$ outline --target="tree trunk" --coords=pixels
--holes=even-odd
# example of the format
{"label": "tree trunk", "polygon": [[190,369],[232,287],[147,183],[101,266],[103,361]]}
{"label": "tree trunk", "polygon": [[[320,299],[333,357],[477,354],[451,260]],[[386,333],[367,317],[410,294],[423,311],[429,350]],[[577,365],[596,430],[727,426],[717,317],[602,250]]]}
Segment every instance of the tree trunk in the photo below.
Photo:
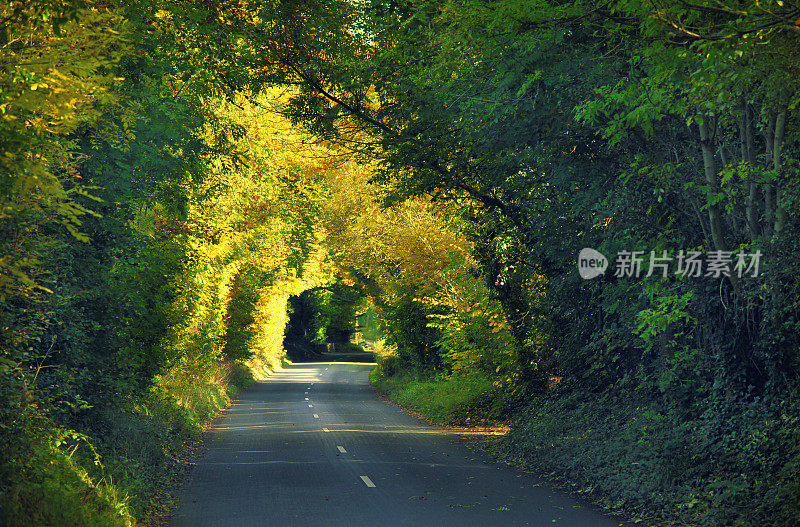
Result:
{"label": "tree trunk", "polygon": [[[753,166],[755,159],[753,135],[753,113],[747,101],[743,97],[740,119],[740,152],[742,161],[746,163],[750,166]],[[751,239],[754,240],[759,236],[758,221],[758,215],[756,210],[757,192],[757,186],[753,181],[748,178],[742,182],[745,195],[745,218],[747,226]]]}
{"label": "tree trunk", "polygon": [[[773,226],[775,209],[774,194],[774,187],[772,182],[768,181],[764,183],[764,202],[765,222],[763,228],[763,234],[765,238],[771,237],[773,232]],[[774,133],[777,116],[772,116],[767,124],[764,135],[765,139],[767,155],[767,160],[768,164],[774,163],[774,141],[775,137]]]}
{"label": "tree trunk", "polygon": [[[702,151],[705,180],[711,194],[718,194],[720,190],[715,158],[713,140],[709,131],[708,120],[712,119],[708,117],[698,124]],[[708,206],[708,217],[711,229],[712,241],[716,250],[727,251],[727,245],[725,239],[724,225],[722,219],[718,202]]]}
{"label": "tree trunk", "polygon": [[[732,200],[733,206],[733,213],[729,216],[734,233],[739,233],[741,229],[740,218],[745,218],[746,213],[740,200],[734,199]],[[722,167],[722,171],[725,171],[728,167],[730,161],[728,155],[727,150],[724,145],[720,145],[719,150],[719,154]]]}
{"label": "tree trunk", "polygon": [[755,240],[759,235],[757,211],[756,210],[756,204],[758,188],[754,181],[748,181],[747,184],[746,218],[749,231],[752,240]]}
{"label": "tree trunk", "polygon": [[787,112],[783,111],[778,115],[776,119],[773,152],[773,168],[775,169],[777,179],[774,186],[775,190],[775,206],[776,208],[774,229],[776,233],[780,232],[785,224],[786,216],[785,208],[781,204],[781,175],[780,173],[782,168],[781,157],[782,148],[785,134],[785,128],[787,116]]}

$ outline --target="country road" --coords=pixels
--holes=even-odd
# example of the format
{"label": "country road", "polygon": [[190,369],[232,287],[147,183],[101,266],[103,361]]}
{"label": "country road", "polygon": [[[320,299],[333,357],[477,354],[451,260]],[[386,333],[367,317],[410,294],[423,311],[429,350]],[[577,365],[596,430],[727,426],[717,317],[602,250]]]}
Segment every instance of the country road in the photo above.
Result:
{"label": "country road", "polygon": [[181,494],[171,524],[176,527],[227,526],[494,526],[561,526],[616,527],[622,522],[603,515],[546,486],[532,476],[495,464],[486,455],[467,447],[467,441],[455,431],[430,426],[379,399],[368,384],[368,373],[374,364],[330,362],[294,364],[245,391],[216,422],[208,438],[206,453],[198,462]]}

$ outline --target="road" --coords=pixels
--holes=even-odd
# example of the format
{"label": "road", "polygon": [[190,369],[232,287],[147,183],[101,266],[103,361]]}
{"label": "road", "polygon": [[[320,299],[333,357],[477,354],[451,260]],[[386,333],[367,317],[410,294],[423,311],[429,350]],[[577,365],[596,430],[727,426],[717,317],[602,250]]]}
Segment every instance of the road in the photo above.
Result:
{"label": "road", "polygon": [[373,364],[326,362],[293,364],[244,392],[215,423],[207,441],[206,453],[198,461],[180,495],[171,525],[175,527],[232,526],[474,526],[558,526],[615,527],[621,524],[548,487],[534,477],[492,462],[457,432],[428,425],[376,397],[367,380]]}

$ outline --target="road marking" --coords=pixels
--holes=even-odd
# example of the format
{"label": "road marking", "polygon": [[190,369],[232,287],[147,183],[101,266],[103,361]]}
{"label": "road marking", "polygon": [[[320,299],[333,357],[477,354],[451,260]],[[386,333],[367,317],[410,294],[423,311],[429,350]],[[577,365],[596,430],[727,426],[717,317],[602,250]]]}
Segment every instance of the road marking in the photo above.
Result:
{"label": "road marking", "polygon": [[338,449],[340,453],[346,453],[346,450],[341,446],[337,446],[337,450]]}
{"label": "road marking", "polygon": [[363,475],[361,476],[360,477],[363,482],[364,482],[366,486],[371,488],[375,488],[376,486],[368,476]]}
{"label": "road marking", "polygon": [[330,432],[330,430],[326,428],[322,428],[323,432],[328,433]]}
{"label": "road marking", "polygon": [[313,417],[317,419],[319,418],[318,414],[313,414]]}

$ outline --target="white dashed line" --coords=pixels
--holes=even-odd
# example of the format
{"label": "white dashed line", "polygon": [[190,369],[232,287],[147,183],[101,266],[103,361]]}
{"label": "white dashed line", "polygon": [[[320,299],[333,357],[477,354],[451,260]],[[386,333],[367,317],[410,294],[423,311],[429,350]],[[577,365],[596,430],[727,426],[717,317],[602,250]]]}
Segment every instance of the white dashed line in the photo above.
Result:
{"label": "white dashed line", "polygon": [[326,428],[322,428],[323,432],[328,433],[330,432],[330,430]]}
{"label": "white dashed line", "polygon": [[313,416],[314,418],[319,419],[319,418],[318,414],[313,414]]}
{"label": "white dashed line", "polygon": [[341,446],[337,446],[337,450],[338,449],[340,453],[346,453],[346,450]]}
{"label": "white dashed line", "polygon": [[375,488],[376,486],[368,476],[363,475],[361,476],[360,477],[363,482],[364,482],[366,486],[371,488]]}

